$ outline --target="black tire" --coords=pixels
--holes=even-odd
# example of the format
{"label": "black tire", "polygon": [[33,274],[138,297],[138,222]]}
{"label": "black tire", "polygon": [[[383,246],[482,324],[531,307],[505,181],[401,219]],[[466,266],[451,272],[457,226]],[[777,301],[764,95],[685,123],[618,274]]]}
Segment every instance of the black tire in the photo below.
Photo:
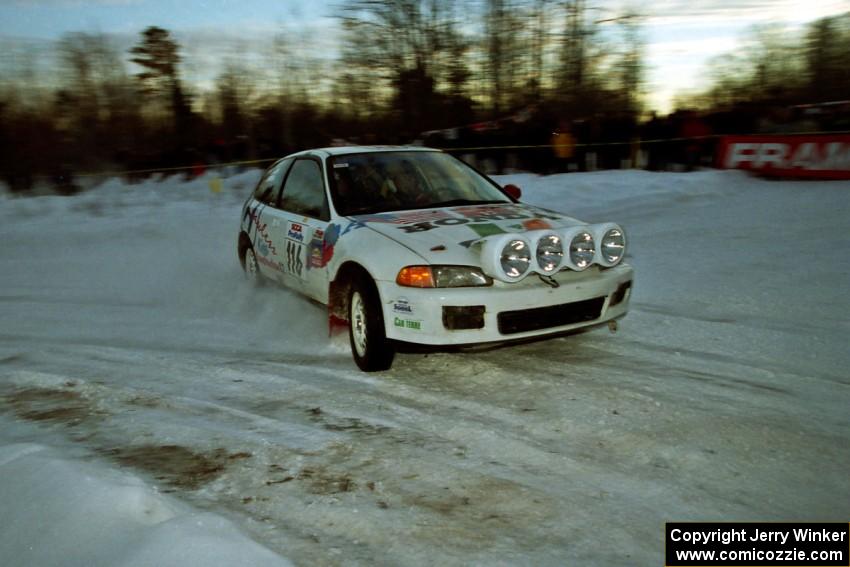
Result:
{"label": "black tire", "polygon": [[255,287],[262,287],[264,284],[264,277],[259,270],[259,265],[254,251],[252,247],[248,246],[243,253],[243,261],[242,263],[245,276]]}
{"label": "black tire", "polygon": [[349,337],[352,354],[356,364],[362,371],[371,372],[387,370],[391,367],[395,354],[394,344],[386,338],[383,315],[377,290],[372,281],[365,277],[355,280],[349,291],[348,302],[349,330]]}

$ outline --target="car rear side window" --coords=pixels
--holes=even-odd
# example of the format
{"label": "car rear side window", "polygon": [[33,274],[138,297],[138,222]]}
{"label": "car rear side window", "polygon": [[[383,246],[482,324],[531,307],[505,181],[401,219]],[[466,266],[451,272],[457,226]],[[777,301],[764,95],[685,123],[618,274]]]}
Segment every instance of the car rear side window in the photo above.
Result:
{"label": "car rear side window", "polygon": [[329,213],[326,194],[322,177],[321,168],[318,162],[311,159],[297,159],[293,165],[284,185],[280,207],[282,210],[296,214],[323,220],[329,220]]}
{"label": "car rear side window", "polygon": [[293,159],[284,159],[277,163],[266,172],[255,190],[254,195],[255,199],[268,205],[274,206],[278,200],[282,181],[288,168],[292,163]]}

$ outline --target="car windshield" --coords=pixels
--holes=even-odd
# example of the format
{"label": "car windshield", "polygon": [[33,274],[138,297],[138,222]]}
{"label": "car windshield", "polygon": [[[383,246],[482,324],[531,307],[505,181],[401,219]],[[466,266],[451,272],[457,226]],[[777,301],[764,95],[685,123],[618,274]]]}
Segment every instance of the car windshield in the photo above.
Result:
{"label": "car windshield", "polygon": [[510,198],[489,180],[456,158],[440,152],[416,151],[399,151],[395,152],[376,152],[335,156],[328,159],[328,167],[331,193],[336,211],[343,216],[448,206],[511,202]]}

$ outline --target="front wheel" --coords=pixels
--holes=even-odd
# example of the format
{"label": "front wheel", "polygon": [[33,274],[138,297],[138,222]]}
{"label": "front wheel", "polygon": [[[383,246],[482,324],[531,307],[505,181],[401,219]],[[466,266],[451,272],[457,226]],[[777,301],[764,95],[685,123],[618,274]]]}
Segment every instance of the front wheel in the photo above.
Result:
{"label": "front wheel", "polygon": [[360,279],[352,285],[349,297],[349,336],[353,357],[358,367],[365,372],[381,371],[389,369],[393,361],[395,351],[392,344],[386,337],[383,317],[377,291],[371,281]]}

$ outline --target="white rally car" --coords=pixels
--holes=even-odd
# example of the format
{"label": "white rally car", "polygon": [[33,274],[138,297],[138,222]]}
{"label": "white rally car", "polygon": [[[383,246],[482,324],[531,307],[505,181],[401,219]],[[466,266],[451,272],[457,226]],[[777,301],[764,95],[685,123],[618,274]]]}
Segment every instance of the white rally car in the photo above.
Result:
{"label": "white rally car", "polygon": [[347,324],[353,357],[363,371],[389,369],[399,343],[438,346],[474,345],[534,338],[613,321],[626,315],[634,270],[621,261],[625,253],[625,236],[621,227],[612,223],[589,225],[560,213],[519,203],[520,190],[510,184],[504,189],[463,162],[441,151],[417,147],[340,147],[304,151],[281,159],[267,170],[243,209],[238,244],[238,256],[247,275],[258,284],[268,280],[279,282],[328,306],[330,321]]}

